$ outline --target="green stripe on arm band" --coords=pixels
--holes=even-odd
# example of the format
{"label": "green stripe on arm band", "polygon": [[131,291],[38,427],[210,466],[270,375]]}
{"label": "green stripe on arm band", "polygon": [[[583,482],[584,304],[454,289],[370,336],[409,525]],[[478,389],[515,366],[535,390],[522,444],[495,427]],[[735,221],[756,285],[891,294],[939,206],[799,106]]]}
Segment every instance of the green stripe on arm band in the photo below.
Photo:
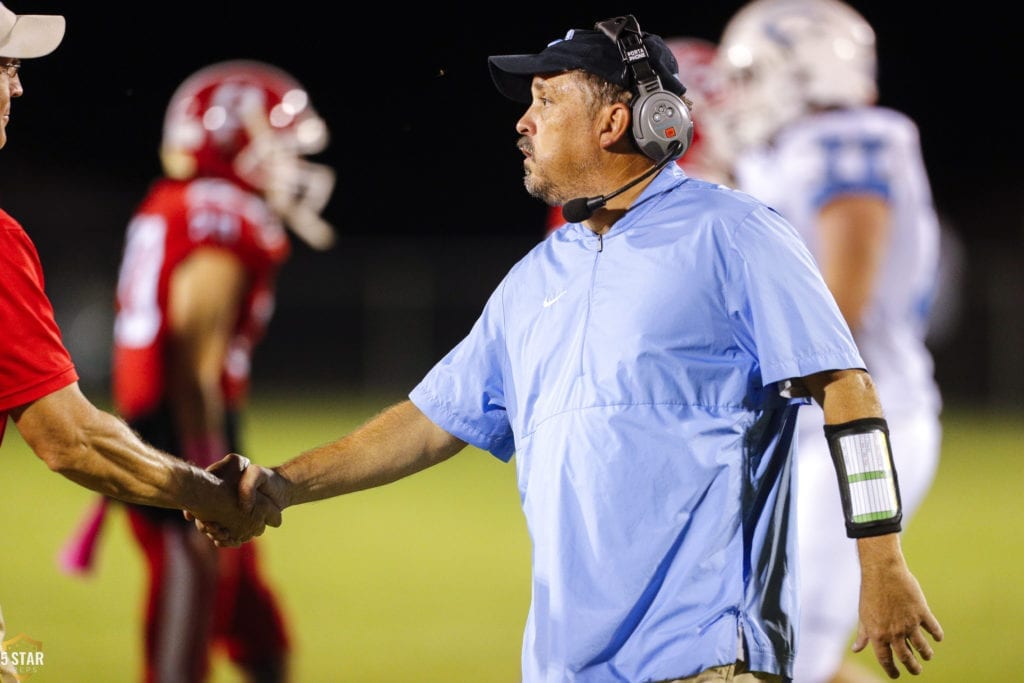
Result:
{"label": "green stripe on arm band", "polygon": [[824,430],[837,474],[848,537],[857,538],[893,533],[901,530],[902,510],[897,476],[890,443],[887,422],[882,418],[864,418],[836,425],[825,425]]}

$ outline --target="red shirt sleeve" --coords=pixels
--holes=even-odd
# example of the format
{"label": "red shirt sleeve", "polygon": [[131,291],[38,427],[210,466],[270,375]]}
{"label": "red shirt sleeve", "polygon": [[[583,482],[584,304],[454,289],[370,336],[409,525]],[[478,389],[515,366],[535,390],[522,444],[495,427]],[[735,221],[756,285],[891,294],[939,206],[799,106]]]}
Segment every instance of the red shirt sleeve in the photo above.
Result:
{"label": "red shirt sleeve", "polygon": [[0,441],[6,424],[7,412],[12,408],[31,402],[68,385],[79,379],[70,354],[64,346],[51,304],[44,291],[43,271],[34,245],[21,226],[5,212],[0,209]]}

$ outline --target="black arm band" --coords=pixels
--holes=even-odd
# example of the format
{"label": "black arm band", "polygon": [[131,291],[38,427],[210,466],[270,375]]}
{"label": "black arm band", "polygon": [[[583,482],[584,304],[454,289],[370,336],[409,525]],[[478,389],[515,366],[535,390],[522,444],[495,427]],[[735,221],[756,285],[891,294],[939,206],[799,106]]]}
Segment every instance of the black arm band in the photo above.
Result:
{"label": "black arm band", "polygon": [[851,539],[882,535],[901,531],[902,508],[896,471],[889,436],[887,422],[881,418],[864,418],[836,425],[825,425],[824,430],[838,478],[847,533]]}

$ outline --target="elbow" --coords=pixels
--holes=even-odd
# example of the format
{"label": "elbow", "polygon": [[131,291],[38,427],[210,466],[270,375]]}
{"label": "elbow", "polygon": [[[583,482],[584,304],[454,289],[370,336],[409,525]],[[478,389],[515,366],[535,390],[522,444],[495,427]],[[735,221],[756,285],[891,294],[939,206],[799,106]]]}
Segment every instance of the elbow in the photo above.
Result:
{"label": "elbow", "polygon": [[75,425],[70,428],[62,430],[52,429],[36,435],[31,441],[26,439],[36,456],[46,464],[50,471],[77,481],[80,473],[87,470],[90,454],[93,450],[90,431],[79,425]]}
{"label": "elbow", "polygon": [[858,395],[874,395],[876,391],[873,380],[869,373],[865,370],[852,368],[848,369],[824,371],[802,378],[802,383],[818,404],[824,406],[830,396],[837,396],[852,393]]}
{"label": "elbow", "polygon": [[74,474],[78,469],[74,464],[76,459],[71,456],[72,448],[65,445],[57,444],[48,444],[34,450],[36,454],[46,465],[50,471],[72,479],[74,479]]}

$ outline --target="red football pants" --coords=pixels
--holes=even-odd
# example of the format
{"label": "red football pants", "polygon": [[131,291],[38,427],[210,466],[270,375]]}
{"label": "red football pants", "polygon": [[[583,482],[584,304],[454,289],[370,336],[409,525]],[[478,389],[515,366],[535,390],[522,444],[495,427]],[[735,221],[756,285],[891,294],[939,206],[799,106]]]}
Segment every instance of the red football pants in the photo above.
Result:
{"label": "red football pants", "polygon": [[276,599],[260,574],[255,540],[236,548],[217,548],[190,523],[160,519],[130,506],[126,506],[133,532],[146,558],[149,575],[149,589],[145,628],[145,683],[201,682],[209,676],[211,650],[222,647],[232,662],[250,671],[279,666],[290,648],[281,611]]}

